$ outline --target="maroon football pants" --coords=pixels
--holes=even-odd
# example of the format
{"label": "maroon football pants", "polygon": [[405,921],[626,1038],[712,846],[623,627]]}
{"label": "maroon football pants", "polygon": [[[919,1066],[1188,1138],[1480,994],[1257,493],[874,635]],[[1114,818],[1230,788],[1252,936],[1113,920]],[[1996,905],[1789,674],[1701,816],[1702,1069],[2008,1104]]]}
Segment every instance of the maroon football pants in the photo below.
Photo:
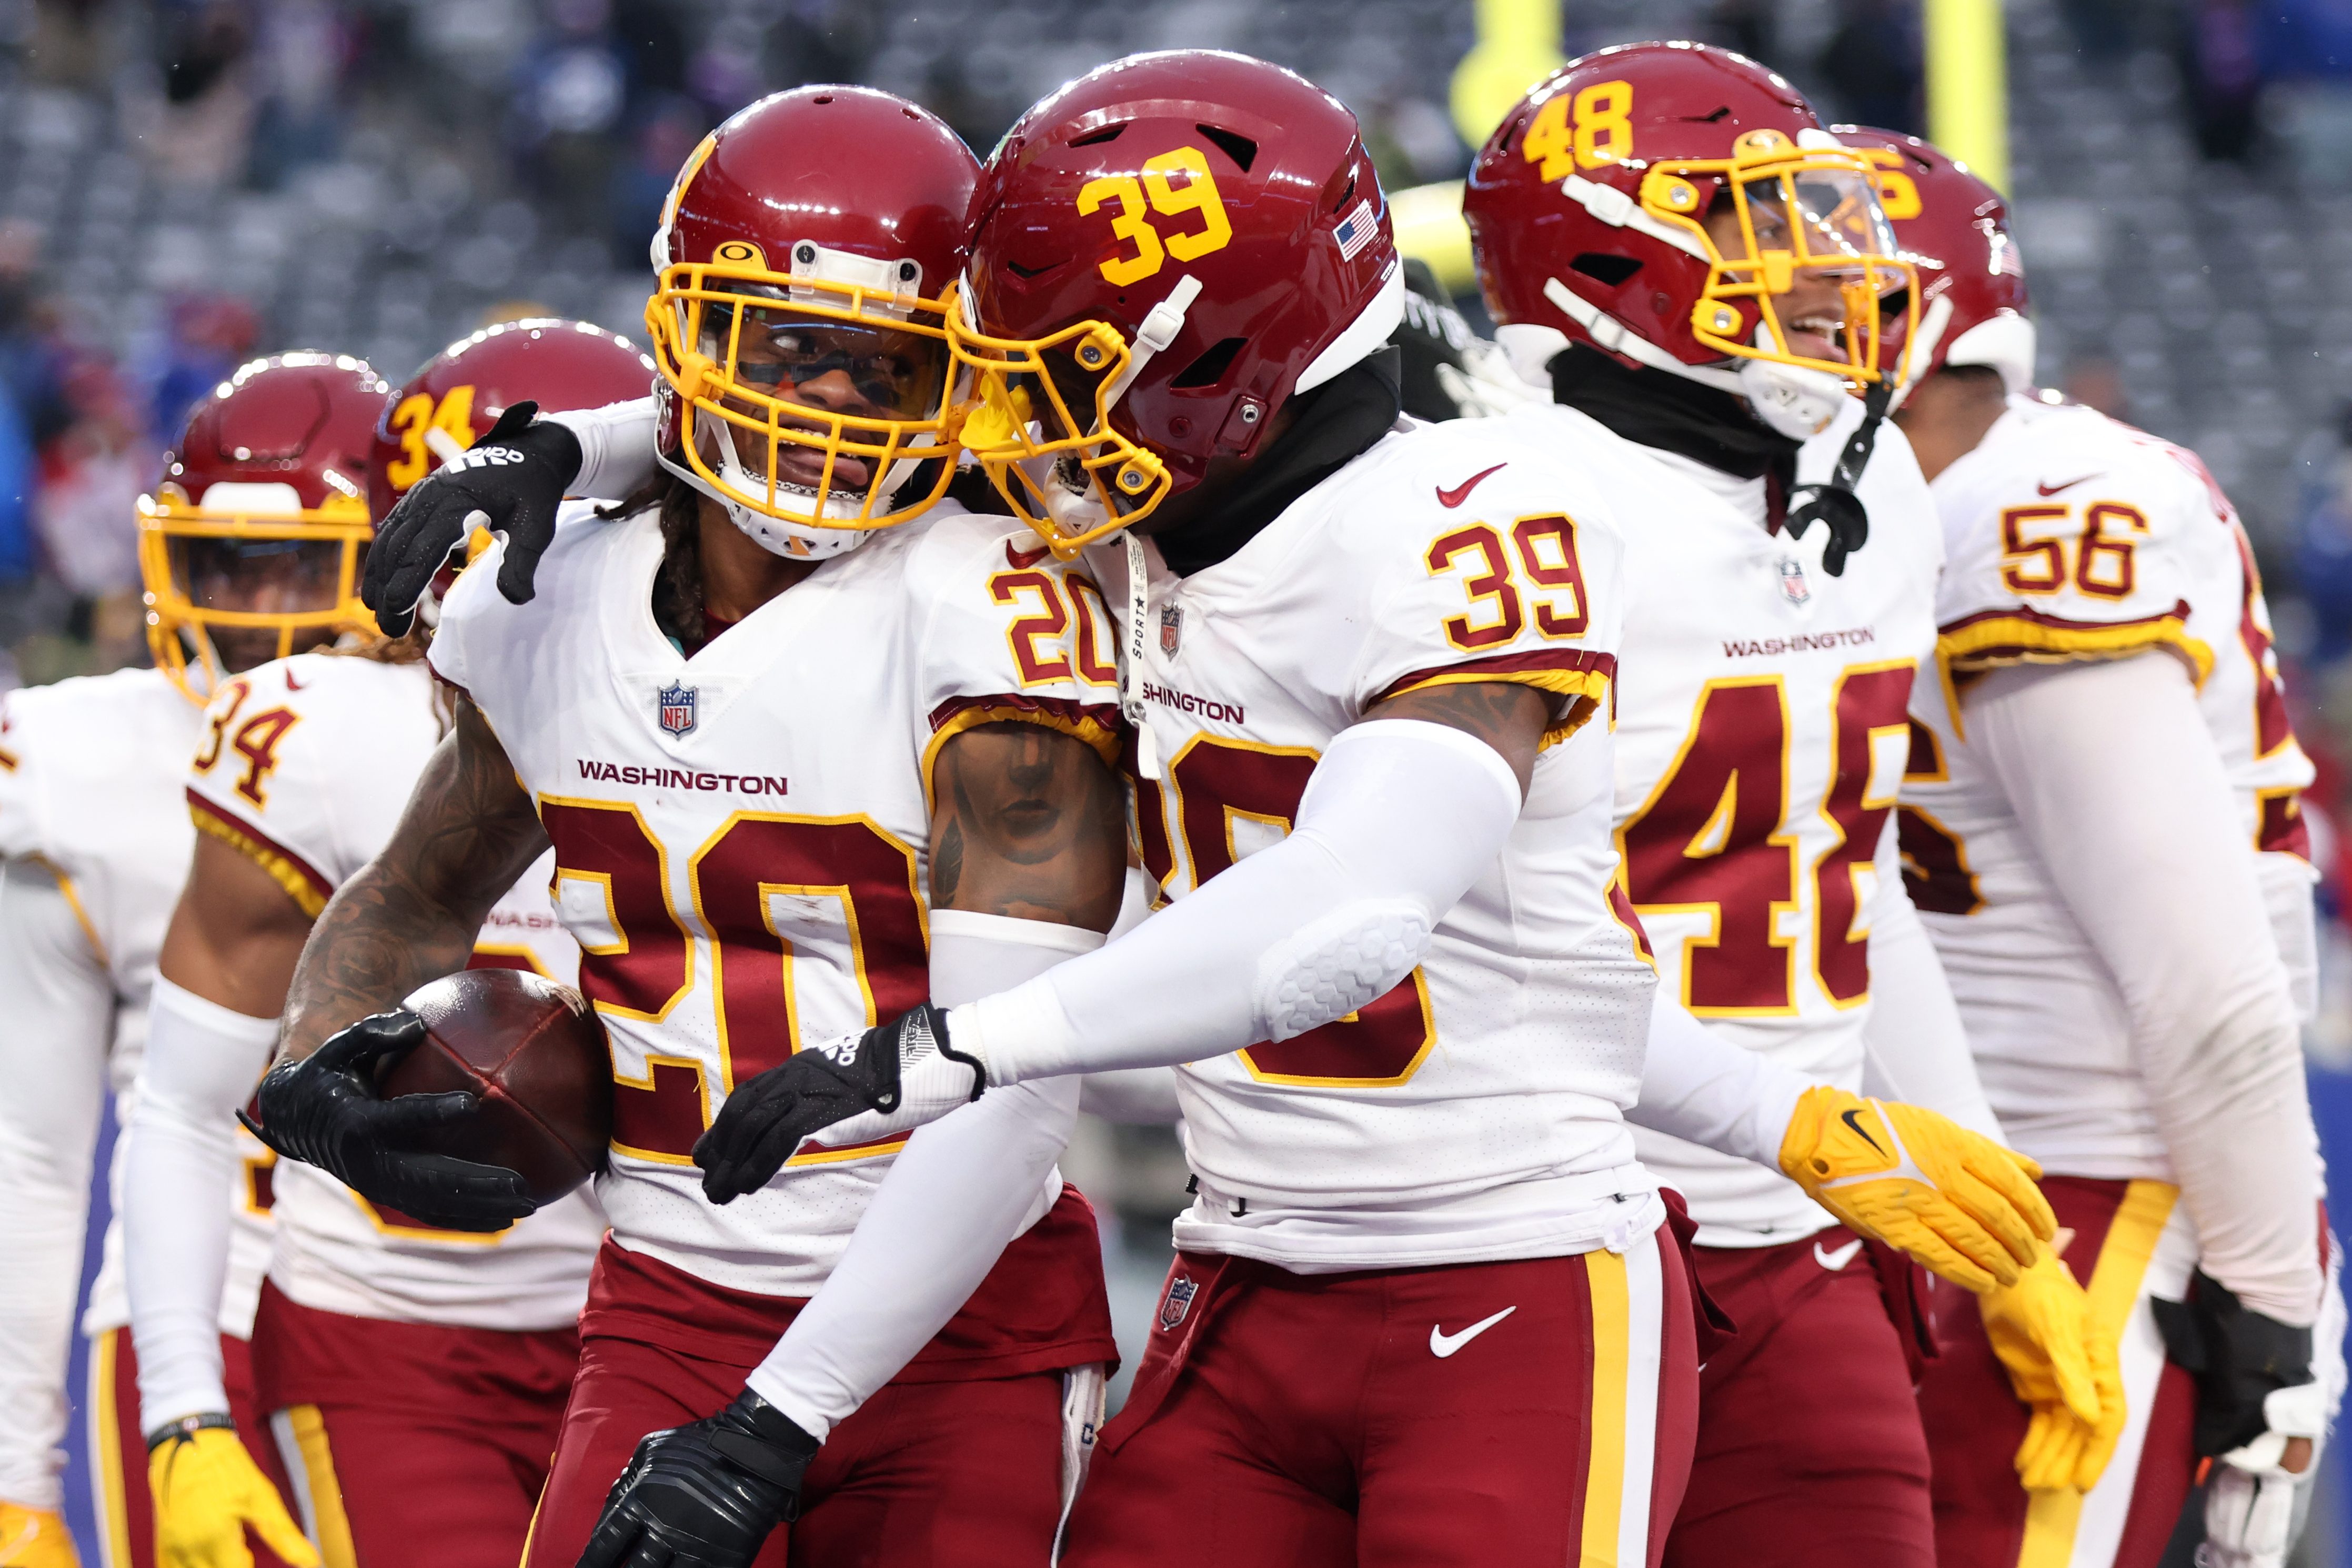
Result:
{"label": "maroon football pants", "polygon": [[[101,1532],[104,1568],[154,1568],[157,1560],[154,1514],[137,1384],[137,1363],[131,1331],[123,1327],[104,1331],[92,1342],[89,1364],[89,1440],[96,1517]],[[238,1434],[260,1471],[287,1497],[287,1480],[271,1438],[267,1416],[254,1399],[250,1345],[247,1341],[221,1336],[226,1389]],[[246,1539],[258,1568],[283,1568],[280,1560],[248,1530]]]}
{"label": "maroon football pants", "polygon": [[1180,1254],[1129,1405],[1106,1430],[1066,1535],[1065,1568],[1538,1568],[1581,1561],[1655,1564],[1687,1472],[1697,1396],[1692,1288],[1680,1248],[1664,1227],[1628,1252],[1309,1277],[1245,1259]]}
{"label": "maroon football pants", "polygon": [[[1738,1325],[1737,1337],[1712,1355],[1701,1373],[1697,1441],[1690,1481],[1666,1543],[1666,1568],[1810,1568],[1833,1563],[1885,1568],[1937,1568],[1928,1451],[1912,1387],[1916,1353],[1908,1353],[1872,1251],[1842,1227],[1801,1241],[1759,1248],[1694,1247],[1693,1261],[1707,1294]],[[1897,1279],[1897,1300],[1908,1301],[1907,1281]]]}
{"label": "maroon football pants", "polygon": [[[1047,1568],[1062,1512],[1065,1369],[1115,1360],[1094,1212],[1076,1188],[1066,1188],[1048,1215],[1012,1244],[963,1309],[894,1380],[834,1428],[803,1479],[801,1518],[772,1534],[756,1563],[766,1568]],[[583,1353],[551,1476],[525,1557],[525,1568],[573,1568],[621,1472],[646,1435],[707,1417],[730,1403],[805,1303],[719,1286],[607,1239],[595,1265],[583,1321]]]}
{"label": "maroon football pants", "polygon": [[[1062,1377],[1052,1372],[1009,1378],[887,1385],[834,1429],[804,1479],[802,1517],[773,1533],[755,1563],[765,1568],[1046,1568],[1057,1523],[1062,1458]],[[636,1341],[593,1336],[586,1342],[551,1479],[531,1534],[524,1568],[573,1568],[598,1520],[611,1488],[645,1435],[709,1416],[735,1399],[755,1362],[715,1362]]]}
{"label": "maroon football pants", "polygon": [[572,1330],[521,1332],[359,1318],[300,1306],[265,1282],[256,1324],[256,1380],[302,1523],[330,1568],[514,1568],[545,1477],[579,1351]]}
{"label": "maroon football pants", "polygon": [[2177,1207],[2177,1189],[2165,1183],[2048,1176],[2041,1184],[2061,1226],[2074,1233],[2063,1257],[2095,1304],[2121,1317],[2118,1356],[2131,1416],[2106,1471],[2090,1494],[2025,1492],[2013,1464],[2030,1422],[1988,1340],[1973,1296],[1946,1287],[1937,1291],[1937,1322],[1944,1351],[1923,1382],[1919,1397],[1934,1461],[1934,1493],[1939,1560],[1945,1568],[2009,1568],[2024,1562],[2152,1568],[2161,1558],[2193,1481],[2195,1390],[2190,1375],[2166,1359],[2147,1300],[2151,1294],[2180,1299],[2195,1258],[2194,1234]]}

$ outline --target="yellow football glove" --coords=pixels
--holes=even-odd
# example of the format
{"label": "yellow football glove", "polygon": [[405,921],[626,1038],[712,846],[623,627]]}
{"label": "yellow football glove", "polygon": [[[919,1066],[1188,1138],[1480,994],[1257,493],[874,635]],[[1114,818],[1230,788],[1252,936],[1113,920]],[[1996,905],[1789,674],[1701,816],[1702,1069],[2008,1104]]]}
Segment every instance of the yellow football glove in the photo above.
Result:
{"label": "yellow football glove", "polygon": [[2086,1295],[2055,1251],[2047,1251],[2011,1286],[1997,1288],[1979,1296],[1979,1308],[1993,1349],[2002,1363],[2019,1399],[2032,1409],[2029,1431],[2014,1459],[2022,1484],[2029,1490],[2073,1489],[2086,1492],[2095,1485],[2119,1441],[2126,1413],[2115,1334],[2097,1320]]}
{"label": "yellow football glove", "polygon": [[258,1468],[232,1427],[212,1426],[166,1436],[151,1449],[149,1472],[155,1510],[158,1568],[254,1568],[244,1533],[248,1526],[289,1568],[320,1568],[320,1558],[287,1511],[275,1488]]}
{"label": "yellow football glove", "polygon": [[1927,1109],[1867,1099],[1822,1084],[1801,1096],[1779,1152],[1780,1169],[1849,1228],[1898,1247],[1943,1278],[1977,1292],[2014,1282],[2056,1228],[2054,1215],[2033,1182],[2042,1173],[2036,1163]]}
{"label": "yellow football glove", "polygon": [[79,1568],[76,1549],[61,1515],[0,1500],[0,1568]]}

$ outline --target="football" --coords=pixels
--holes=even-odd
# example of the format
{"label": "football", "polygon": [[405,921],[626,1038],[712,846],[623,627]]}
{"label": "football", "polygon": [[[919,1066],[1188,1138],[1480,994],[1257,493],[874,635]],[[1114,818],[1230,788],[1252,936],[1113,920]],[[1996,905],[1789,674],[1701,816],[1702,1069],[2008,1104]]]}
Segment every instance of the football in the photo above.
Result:
{"label": "football", "polygon": [[603,1168],[611,1129],[612,1087],[609,1057],[602,1028],[580,993],[535,973],[509,968],[478,968],[446,976],[415,991],[404,1003],[425,1020],[429,1033],[416,1047],[378,1072],[377,1089],[385,1096],[465,1090],[480,1097],[475,1114],[437,1129],[423,1145],[431,1152],[510,1169],[521,1173],[534,1200],[545,1205],[573,1190]]}

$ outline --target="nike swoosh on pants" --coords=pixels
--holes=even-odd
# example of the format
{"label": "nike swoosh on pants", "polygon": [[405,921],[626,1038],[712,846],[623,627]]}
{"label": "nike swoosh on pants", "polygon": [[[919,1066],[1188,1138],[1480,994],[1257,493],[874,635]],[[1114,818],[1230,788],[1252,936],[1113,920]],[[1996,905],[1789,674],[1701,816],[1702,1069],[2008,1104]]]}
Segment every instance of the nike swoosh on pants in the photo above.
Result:
{"label": "nike swoosh on pants", "polygon": [[1864,1242],[1857,1238],[1832,1251],[1825,1250],[1819,1241],[1814,1242],[1813,1249],[1817,1263],[1829,1271],[1842,1271],[1862,1249]]}
{"label": "nike swoosh on pants", "polygon": [[1441,1359],[1449,1357],[1475,1338],[1516,1311],[1516,1304],[1502,1310],[1453,1335],[1445,1334],[1439,1324],[1433,1324],[1430,1340],[1430,1348],[1433,1354]]}

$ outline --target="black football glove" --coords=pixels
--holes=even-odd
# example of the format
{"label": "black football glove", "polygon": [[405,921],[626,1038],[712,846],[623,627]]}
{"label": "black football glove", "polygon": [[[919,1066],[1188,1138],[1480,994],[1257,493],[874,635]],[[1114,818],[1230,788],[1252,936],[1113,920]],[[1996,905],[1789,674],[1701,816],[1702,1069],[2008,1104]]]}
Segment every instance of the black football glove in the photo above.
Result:
{"label": "black football glove", "polygon": [[578,1568],[750,1568],[775,1524],[796,1519],[803,1475],[821,1445],[788,1417],[747,1389],[724,1411],[698,1422],[654,1433],[643,1439],[607,1497],[602,1516],[578,1563]]}
{"label": "black football glove", "polygon": [[507,547],[497,582],[501,594],[512,604],[531,600],[536,564],[553,536],[557,510],[584,460],[577,438],[568,428],[551,422],[534,423],[537,403],[525,399],[507,406],[493,427],[462,455],[423,477],[399,500],[380,527],[368,553],[361,595],[387,636],[404,636],[413,623],[415,608],[435,577],[478,525],[504,537]]}
{"label": "black football glove", "polygon": [[804,1139],[835,1123],[871,1110],[901,1121],[909,1131],[982,1094],[986,1078],[981,1062],[950,1047],[944,1012],[927,1003],[882,1026],[799,1051],[782,1064],[737,1085],[692,1151],[709,1200],[721,1205],[767,1185]]}
{"label": "black football glove", "polygon": [[383,1099],[375,1090],[373,1075],[377,1061],[404,1055],[425,1039],[428,1026],[415,1013],[404,1009],[370,1016],[331,1037],[310,1058],[279,1062],[264,1076],[254,1100],[255,1114],[238,1113],[243,1125],[280,1155],[321,1168],[373,1203],[390,1206],[436,1228],[493,1232],[536,1209],[520,1173],[499,1167],[401,1147],[432,1129],[460,1119],[476,1110],[477,1097],[465,1091]]}
{"label": "black football glove", "polygon": [[2150,1304],[2169,1359],[2196,1377],[2199,1397],[2192,1438],[2200,1457],[2221,1455],[2255,1440],[2267,1429],[2265,1405],[2273,1393],[2313,1383],[2313,1330],[2287,1325],[2244,1306],[2234,1294],[2199,1269],[2192,1277],[2193,1291],[2187,1302],[2154,1298]]}

